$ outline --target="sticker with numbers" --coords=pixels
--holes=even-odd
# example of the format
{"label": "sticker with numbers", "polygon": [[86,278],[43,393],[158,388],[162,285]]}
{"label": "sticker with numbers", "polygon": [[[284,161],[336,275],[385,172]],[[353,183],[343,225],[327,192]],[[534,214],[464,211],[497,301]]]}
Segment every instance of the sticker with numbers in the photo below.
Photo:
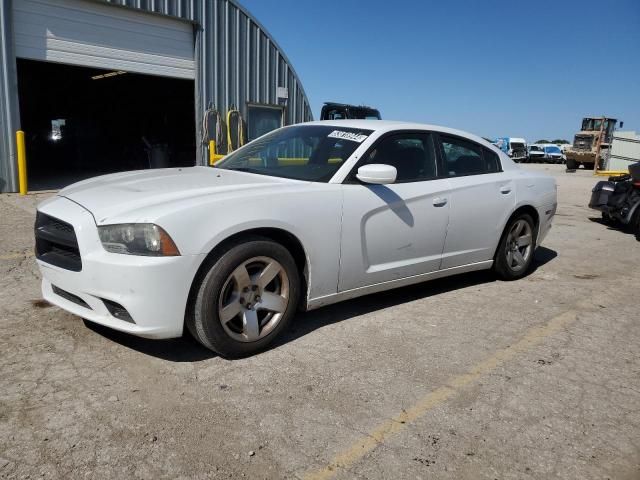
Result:
{"label": "sticker with numbers", "polygon": [[365,135],[356,133],[342,131],[338,130],[335,130],[328,135],[329,138],[337,138],[352,141],[359,143],[361,143],[369,136]]}

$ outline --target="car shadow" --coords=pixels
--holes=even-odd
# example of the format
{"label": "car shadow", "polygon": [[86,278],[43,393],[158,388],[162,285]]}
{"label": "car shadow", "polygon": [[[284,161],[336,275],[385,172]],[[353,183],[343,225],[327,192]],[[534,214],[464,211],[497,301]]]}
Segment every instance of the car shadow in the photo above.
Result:
{"label": "car shadow", "polygon": [[[290,342],[310,333],[317,329],[355,317],[373,312],[456,290],[500,281],[491,270],[484,270],[461,274],[368,295],[349,300],[308,312],[298,314],[289,330],[273,343],[269,348],[274,348]],[[558,256],[557,252],[545,247],[538,247],[535,252],[534,257],[529,275]]]}
{"label": "car shadow", "polygon": [[138,337],[125,333],[85,320],[84,319],[85,326],[102,337],[135,351],[161,359],[173,362],[197,362],[206,360],[217,356],[217,354],[202,346],[191,336],[188,333],[179,338],[162,340],[155,340]]}
{"label": "car shadow", "polygon": [[[308,312],[301,312],[297,314],[290,328],[269,346],[267,350],[273,349],[295,340],[323,327],[375,311],[400,305],[417,300],[464,288],[501,281],[490,271],[486,270],[462,274],[368,295],[349,300]],[[173,362],[199,362],[219,356],[202,346],[188,334],[180,338],[165,340],[154,340],[141,338],[114,330],[85,320],[85,325],[94,332],[112,341],[135,351],[161,359]],[[557,252],[545,247],[537,247],[530,274],[557,257]]]}

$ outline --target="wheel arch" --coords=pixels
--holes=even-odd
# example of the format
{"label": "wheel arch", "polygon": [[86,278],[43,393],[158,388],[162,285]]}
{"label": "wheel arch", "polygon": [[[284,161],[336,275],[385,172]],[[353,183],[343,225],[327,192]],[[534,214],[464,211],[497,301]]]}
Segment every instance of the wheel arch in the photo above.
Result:
{"label": "wheel arch", "polygon": [[495,259],[507,229],[512,219],[521,214],[527,214],[531,216],[534,221],[534,237],[537,243],[539,233],[540,217],[538,210],[533,206],[529,204],[525,204],[517,207],[508,218],[504,224],[502,228],[502,232],[497,245],[495,249],[493,258]]}
{"label": "wheel arch", "polygon": [[303,294],[300,299],[300,308],[306,309],[306,305],[308,296],[309,264],[307,253],[302,243],[298,237],[290,232],[281,228],[271,227],[255,227],[231,234],[216,244],[203,259],[196,272],[191,282],[189,293],[185,310],[185,315],[188,315],[193,302],[194,295],[197,293],[197,287],[202,279],[206,274],[208,267],[227,251],[237,244],[253,239],[266,239],[271,240],[285,247],[291,253],[300,274],[300,278],[302,282],[300,289]]}

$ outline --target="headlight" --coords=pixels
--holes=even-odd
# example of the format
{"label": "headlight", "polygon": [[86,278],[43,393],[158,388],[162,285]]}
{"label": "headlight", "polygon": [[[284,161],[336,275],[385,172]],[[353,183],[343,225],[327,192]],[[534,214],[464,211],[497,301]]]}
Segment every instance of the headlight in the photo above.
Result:
{"label": "headlight", "polygon": [[159,226],[152,224],[118,224],[98,227],[99,236],[103,246],[108,252],[124,254],[150,256],[179,256],[180,254],[175,244],[168,234]]}

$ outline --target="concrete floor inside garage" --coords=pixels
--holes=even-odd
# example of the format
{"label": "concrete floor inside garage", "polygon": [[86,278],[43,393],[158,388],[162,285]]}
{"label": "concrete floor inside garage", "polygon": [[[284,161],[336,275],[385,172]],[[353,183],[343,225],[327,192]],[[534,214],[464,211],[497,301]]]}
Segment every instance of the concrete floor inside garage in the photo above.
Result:
{"label": "concrete floor inside garage", "polygon": [[[76,181],[105,173],[165,166],[191,166],[195,164],[195,142],[194,81],[187,80],[29,60],[17,59],[21,126],[25,133],[27,157],[28,186],[30,191],[60,188]],[[150,144],[153,149],[152,160],[149,154]]]}
{"label": "concrete floor inside garage", "polygon": [[588,170],[567,174],[560,165],[525,165],[527,169],[543,170],[557,177],[560,201],[553,229],[536,255],[535,271],[519,282],[500,282],[487,273],[469,274],[361,298],[298,316],[288,334],[273,350],[237,362],[221,359],[188,339],[153,341],[130,337],[91,325],[40,300],[39,277],[32,255],[34,206],[47,195],[0,195],[0,478],[160,478],[519,479],[640,479],[640,318],[637,299],[640,280],[640,244],[632,235],[604,226],[586,205],[596,178]]}

